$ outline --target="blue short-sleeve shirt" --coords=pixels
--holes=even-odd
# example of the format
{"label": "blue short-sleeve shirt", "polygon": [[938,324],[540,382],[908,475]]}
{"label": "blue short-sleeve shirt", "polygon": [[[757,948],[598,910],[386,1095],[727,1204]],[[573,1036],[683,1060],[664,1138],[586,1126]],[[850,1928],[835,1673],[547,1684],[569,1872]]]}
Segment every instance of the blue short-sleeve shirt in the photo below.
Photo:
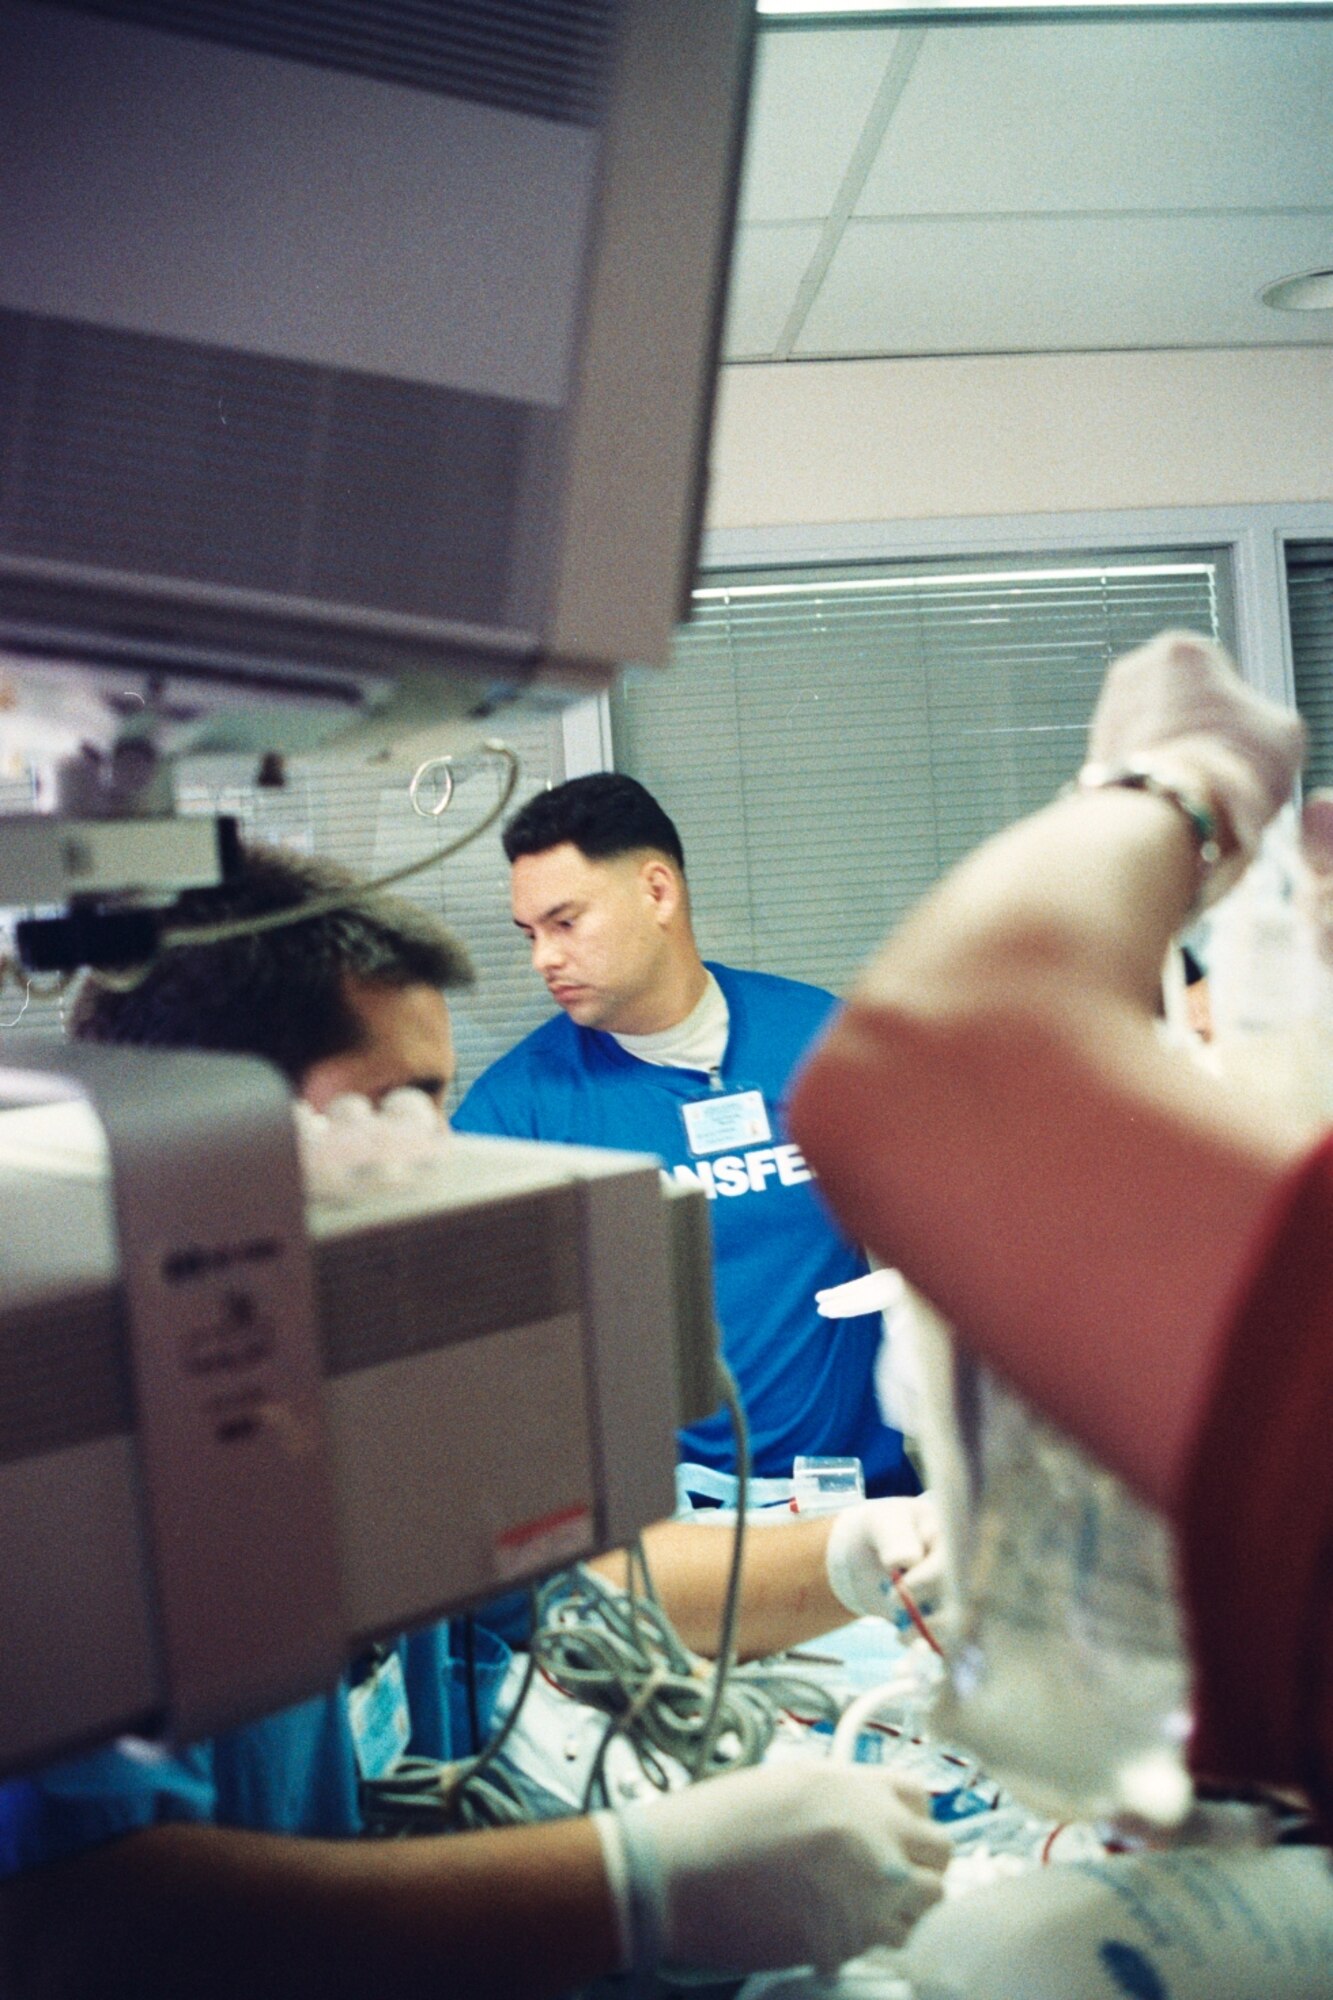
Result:
{"label": "blue short-sleeve shirt", "polygon": [[[900,1434],[882,1421],[874,1388],[874,1366],[882,1330],[878,1313],[824,1320],[815,1311],[815,1293],[865,1274],[867,1261],[839,1232],[786,1125],[786,1101],[794,1074],[836,1008],[835,996],[799,981],[711,964],[729,1008],[729,1033],[717,1085],[724,1092],[760,1091],[771,1129],[767,1141],[700,1157],[692,1150],[681,1106],[710,1092],[710,1080],[699,1072],[648,1063],[624,1050],[610,1033],[580,1027],[560,1013],[483,1072],[452,1120],[459,1130],[653,1153],[671,1174],[700,1183],[708,1197],[714,1245],[715,1293],[726,1355],[745,1405],[756,1473],[787,1477],[797,1453],[860,1456],[872,1494],[918,1489]],[[718,1414],[680,1434],[682,1456],[724,1470],[734,1470],[729,1421]]]}

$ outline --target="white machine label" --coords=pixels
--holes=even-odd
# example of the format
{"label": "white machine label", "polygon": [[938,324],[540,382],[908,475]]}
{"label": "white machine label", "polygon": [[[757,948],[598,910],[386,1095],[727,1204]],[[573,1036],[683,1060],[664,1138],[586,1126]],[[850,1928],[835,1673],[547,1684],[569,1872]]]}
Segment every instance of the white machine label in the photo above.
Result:
{"label": "white machine label", "polygon": [[767,1107],[760,1090],[755,1089],[696,1099],[681,1106],[690,1151],[697,1157],[764,1143],[772,1137]]}
{"label": "white machine label", "polygon": [[147,1538],[151,1551],[167,1733],[176,1741],[192,1741],[331,1684],[341,1662],[341,1590],[331,1461],[326,1435],[321,1351],[301,1176],[288,1092],[278,1076],[250,1060],[184,1051],[76,1046],[57,1049],[49,1065],[52,1095],[73,1085],[94,1103],[105,1131],[111,1166]]}

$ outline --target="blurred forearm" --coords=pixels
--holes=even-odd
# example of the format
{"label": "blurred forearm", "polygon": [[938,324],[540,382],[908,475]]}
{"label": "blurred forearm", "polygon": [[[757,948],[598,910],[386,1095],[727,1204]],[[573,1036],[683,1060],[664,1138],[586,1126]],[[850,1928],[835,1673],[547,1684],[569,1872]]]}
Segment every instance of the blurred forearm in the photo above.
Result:
{"label": "blurred forearm", "polygon": [[[761,1658],[846,1623],[849,1615],[828,1586],[825,1557],[830,1523],[826,1517],[806,1520],[793,1519],[749,1531],[745,1541],[738,1647],[741,1658]],[[729,1528],[704,1522],[666,1521],[646,1529],[643,1539],[651,1576],[671,1623],[691,1650],[711,1656],[718,1648],[723,1603],[734,1541]],[[593,1565],[613,1583],[625,1585],[627,1557],[618,1551]]]}
{"label": "blurred forearm", "polygon": [[585,1819],[526,1828],[397,1842],[307,1840],[198,1826],[166,1826],[127,1836],[83,1857],[20,1877],[0,1891],[1,1989],[9,2000],[275,2000],[364,2000],[367,1994],[392,1993],[395,2000],[435,2000],[452,1991],[475,2000],[535,2000],[564,1993],[618,1963],[615,1917],[595,1830]]}
{"label": "blurred forearm", "polygon": [[845,1227],[887,1262],[894,1263],[952,1319],[966,1338],[1054,1416],[1159,1501],[1171,1492],[1196,1419],[1214,1348],[1276,1184],[1302,1143],[1269,1112],[1214,1083],[1161,1043],[1152,1019],[1164,949],[1190,907],[1197,880],[1197,847],[1179,811],[1143,792],[1112,790],[1067,798],[1001,835],[960,866],[887,943],[802,1077],[793,1102],[793,1129]]}

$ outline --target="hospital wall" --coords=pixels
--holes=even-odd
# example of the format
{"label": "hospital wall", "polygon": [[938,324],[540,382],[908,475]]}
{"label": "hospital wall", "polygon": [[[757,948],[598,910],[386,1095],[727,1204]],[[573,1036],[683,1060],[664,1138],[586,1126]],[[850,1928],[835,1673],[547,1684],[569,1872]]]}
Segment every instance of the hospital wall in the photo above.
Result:
{"label": "hospital wall", "polygon": [[1333,347],[1289,347],[732,365],[724,369],[713,446],[707,523],[713,530],[781,525],[1331,501],[1333,492]]}

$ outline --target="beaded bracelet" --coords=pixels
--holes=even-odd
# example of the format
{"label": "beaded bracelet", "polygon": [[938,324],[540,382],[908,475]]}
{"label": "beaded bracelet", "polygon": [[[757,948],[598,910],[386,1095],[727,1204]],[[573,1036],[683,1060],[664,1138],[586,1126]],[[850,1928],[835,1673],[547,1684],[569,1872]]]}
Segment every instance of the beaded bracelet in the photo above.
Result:
{"label": "beaded bracelet", "polygon": [[1195,894],[1185,920],[1192,920],[1204,906],[1209,885],[1224,857],[1220,828],[1220,816],[1213,801],[1204,790],[1163,774],[1146,761],[1135,760],[1117,764],[1091,762],[1084,765],[1074,780],[1062,789],[1061,796],[1118,788],[1141,791],[1172,805],[1187,822],[1197,849],[1197,874]]}

